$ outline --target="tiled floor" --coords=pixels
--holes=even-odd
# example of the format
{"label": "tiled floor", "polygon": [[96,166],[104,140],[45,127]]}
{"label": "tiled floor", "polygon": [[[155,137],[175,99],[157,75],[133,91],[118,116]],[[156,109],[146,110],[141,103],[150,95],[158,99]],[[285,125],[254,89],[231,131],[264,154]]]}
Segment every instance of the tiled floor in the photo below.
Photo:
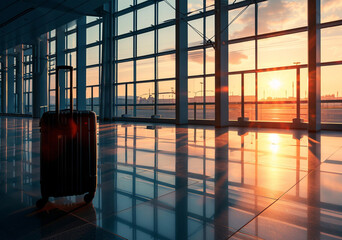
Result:
{"label": "tiled floor", "polygon": [[40,134],[37,120],[25,118],[7,118],[1,117],[0,148],[0,239],[185,239],[252,239],[256,238],[269,239],[342,239],[342,133],[330,132],[309,135],[306,131],[259,129],[216,129],[212,127],[178,127],[171,125],[160,125],[152,127],[148,124],[135,124],[113,123],[99,124],[98,141],[98,188],[92,204],[87,205],[83,204],[83,196],[52,199],[43,210],[36,210],[35,201],[40,198],[39,170],[40,152]]}

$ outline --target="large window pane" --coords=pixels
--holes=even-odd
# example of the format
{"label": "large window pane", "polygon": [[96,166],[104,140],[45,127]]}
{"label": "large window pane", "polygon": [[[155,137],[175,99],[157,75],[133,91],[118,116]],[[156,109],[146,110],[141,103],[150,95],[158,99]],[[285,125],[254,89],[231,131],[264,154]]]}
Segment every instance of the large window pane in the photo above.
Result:
{"label": "large window pane", "polygon": [[118,22],[118,35],[124,34],[129,32],[132,31],[133,31],[133,13],[130,13],[120,16],[117,18]]}
{"label": "large window pane", "polygon": [[284,66],[294,65],[296,63],[306,64],[308,55],[307,40],[307,34],[305,31],[304,33],[292,34],[279,37],[276,37],[260,40],[258,46],[259,50],[258,59],[259,68],[264,68]]}
{"label": "large window pane", "polygon": [[170,26],[172,27],[163,28],[158,31],[158,52],[168,51],[176,49],[175,48],[175,26]]}
{"label": "large window pane", "polygon": [[[166,3],[167,2],[161,1],[163,2],[159,2],[158,11],[158,22],[159,24],[164,23],[164,22],[175,18],[175,10]],[[175,9],[175,0],[168,0],[168,1]]]}
{"label": "large window pane", "polygon": [[342,1],[338,0],[321,0],[321,22],[326,22],[338,20],[342,19]]}
{"label": "large window pane", "polygon": [[169,78],[174,78],[175,76],[175,55],[173,54],[171,55],[167,55],[158,57],[158,79]]}
{"label": "large window pane", "polygon": [[154,33],[152,30],[151,32],[140,34],[137,37],[137,52],[138,56],[146,55],[155,53],[154,52]]}
{"label": "large window pane", "polygon": [[294,28],[305,26],[307,25],[307,0],[273,0],[259,3],[259,11],[258,28],[259,34],[268,33],[268,32],[279,31]]}
{"label": "large window pane", "polygon": [[321,32],[321,60],[322,62],[335,61],[341,61],[342,59],[342,26],[337,26],[339,27],[334,27],[322,29]]}
{"label": "large window pane", "polygon": [[254,69],[255,67],[255,45],[254,41],[248,41],[250,42],[245,42],[233,44],[229,45],[229,69],[228,67],[229,72],[235,71],[250,70]]}
{"label": "large window pane", "polygon": [[100,29],[99,30],[99,25],[95,25],[95,26],[88,28],[87,27],[86,34],[86,44],[89,44],[100,41],[100,37],[99,33]]}
{"label": "large window pane", "polygon": [[87,86],[98,85],[99,85],[99,69],[98,67],[94,67],[92,68],[87,68],[86,71],[86,77],[87,81],[86,82]]}
{"label": "large window pane", "polygon": [[[250,5],[238,18],[237,15],[240,14],[243,10],[245,8],[235,9],[228,12],[229,20],[227,24],[231,22],[233,23],[228,27],[229,33],[229,39],[241,38],[242,37],[251,36],[255,34],[255,9],[254,5]],[[231,21],[235,19],[233,22]]]}
{"label": "large window pane", "polygon": [[197,50],[193,51],[189,51],[188,56],[188,74],[189,76],[194,75],[203,75],[203,50]]}
{"label": "large window pane", "polygon": [[118,57],[119,61],[121,59],[132,58],[133,56],[133,37],[131,37],[127,38],[121,39],[117,41],[118,45]]}
{"label": "large window pane", "polygon": [[137,98],[137,104],[153,104],[154,102],[154,83],[150,82],[148,83],[142,83],[136,84]]}
{"label": "large window pane", "polygon": [[137,81],[144,80],[153,80],[154,78],[155,73],[154,70],[154,63],[155,59],[154,58],[150,58],[148,59],[139,60],[136,62],[137,66]]}
{"label": "large window pane", "polygon": [[[330,122],[338,123],[342,123],[342,100],[341,96],[342,94],[342,65],[335,66],[329,66],[321,68],[321,94],[322,108],[321,117],[322,117],[321,121],[325,123]],[[327,102],[330,100],[341,100],[341,104],[340,102]]]}
{"label": "large window pane", "polygon": [[131,60],[130,62],[118,63],[117,65],[118,77],[117,81],[118,83],[127,82],[132,82],[133,80],[133,63]]}
{"label": "large window pane", "polygon": [[152,5],[138,10],[137,13],[137,29],[139,30],[145,28],[150,27],[155,24],[154,21],[154,5]]}
{"label": "large window pane", "polygon": [[86,65],[88,66],[90,65],[99,64],[99,46],[93,46],[95,47],[87,48],[86,51],[86,56],[87,54],[86,61]]}
{"label": "large window pane", "polygon": [[175,104],[175,81],[173,80],[171,81],[160,81],[158,84],[158,104]]}

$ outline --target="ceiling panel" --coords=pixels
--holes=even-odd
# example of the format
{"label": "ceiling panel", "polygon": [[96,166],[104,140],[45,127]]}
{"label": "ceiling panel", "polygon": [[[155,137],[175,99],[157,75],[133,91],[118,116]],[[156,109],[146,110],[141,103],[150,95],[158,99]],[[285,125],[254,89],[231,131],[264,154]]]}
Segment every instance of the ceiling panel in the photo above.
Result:
{"label": "ceiling panel", "polygon": [[84,15],[97,15],[95,10],[110,0],[38,0],[0,1],[0,51],[13,47],[19,44],[30,44],[34,42],[36,38],[42,34],[67,23]]}

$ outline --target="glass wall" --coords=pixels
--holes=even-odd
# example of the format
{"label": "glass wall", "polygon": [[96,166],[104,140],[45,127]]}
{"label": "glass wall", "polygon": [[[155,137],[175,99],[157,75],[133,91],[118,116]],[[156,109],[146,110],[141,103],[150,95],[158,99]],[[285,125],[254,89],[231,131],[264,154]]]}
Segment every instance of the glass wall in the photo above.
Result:
{"label": "glass wall", "polygon": [[[95,111],[98,116],[100,112],[99,108],[100,102],[99,94],[100,92],[99,88],[101,73],[102,51],[102,19],[95,17],[87,17],[86,20],[87,25],[86,26],[86,80],[86,109],[89,110]],[[84,81],[82,78],[80,81]]]}
{"label": "glass wall", "polygon": [[[279,0],[265,1],[249,4],[242,1],[229,0],[226,9],[228,13],[227,25],[228,31],[228,69],[229,121],[233,122],[242,119],[251,121],[274,122],[289,122],[300,119],[304,122],[308,122],[308,63],[307,0]],[[175,119],[176,101],[176,18],[175,0],[142,1],[138,0],[113,0],[114,31],[113,35],[114,51],[113,67],[114,71],[113,85],[114,89],[113,103],[114,117],[132,117],[149,119],[153,117],[169,119]],[[188,120],[215,120],[215,21],[214,0],[188,0],[188,13],[181,20],[187,22],[188,32]],[[64,49],[59,53],[66,65],[72,65],[75,69],[73,90],[76,106],[77,80],[86,81],[86,108],[99,114],[102,55],[102,18],[85,16],[85,29],[77,26],[78,19],[63,26]],[[339,13],[342,7],[339,3],[333,4],[327,0],[321,0],[321,89],[322,123],[342,123],[342,85],[339,80],[342,70],[342,15]],[[55,106],[55,69],[57,56],[56,49],[57,31],[53,30],[48,33],[48,101],[49,109],[53,110]],[[24,97],[25,113],[32,113],[32,47],[24,46]],[[85,70],[85,79],[76,79],[77,73],[79,51],[85,51],[85,60],[81,70]],[[66,74],[66,108],[69,104],[70,82]],[[77,36],[85,36],[85,45],[79,46]],[[79,35],[80,31],[85,31],[83,35]]]}
{"label": "glass wall", "polygon": [[116,53],[114,63],[116,75],[114,81],[115,96],[114,103],[114,111],[116,117],[126,116],[144,118],[150,118],[153,116],[170,119],[175,118],[175,20],[175,12],[168,4],[175,7],[175,0],[169,0],[167,3],[162,1],[134,1],[118,0],[114,6],[116,31],[114,37]]}
{"label": "glass wall", "polygon": [[32,60],[33,53],[33,49],[31,45],[24,45],[23,48],[24,53],[22,54],[24,55],[23,62],[23,98],[24,114],[32,114],[32,103],[33,99],[32,94],[33,74],[33,58]]}

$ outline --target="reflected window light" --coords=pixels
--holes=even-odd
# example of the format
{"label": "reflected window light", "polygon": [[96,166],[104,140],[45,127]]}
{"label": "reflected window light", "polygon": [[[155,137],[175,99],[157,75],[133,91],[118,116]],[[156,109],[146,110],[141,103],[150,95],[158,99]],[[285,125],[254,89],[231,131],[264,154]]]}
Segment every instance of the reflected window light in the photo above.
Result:
{"label": "reflected window light", "polygon": [[277,134],[270,134],[269,137],[270,146],[270,150],[274,153],[278,152],[279,146],[279,135]]}

